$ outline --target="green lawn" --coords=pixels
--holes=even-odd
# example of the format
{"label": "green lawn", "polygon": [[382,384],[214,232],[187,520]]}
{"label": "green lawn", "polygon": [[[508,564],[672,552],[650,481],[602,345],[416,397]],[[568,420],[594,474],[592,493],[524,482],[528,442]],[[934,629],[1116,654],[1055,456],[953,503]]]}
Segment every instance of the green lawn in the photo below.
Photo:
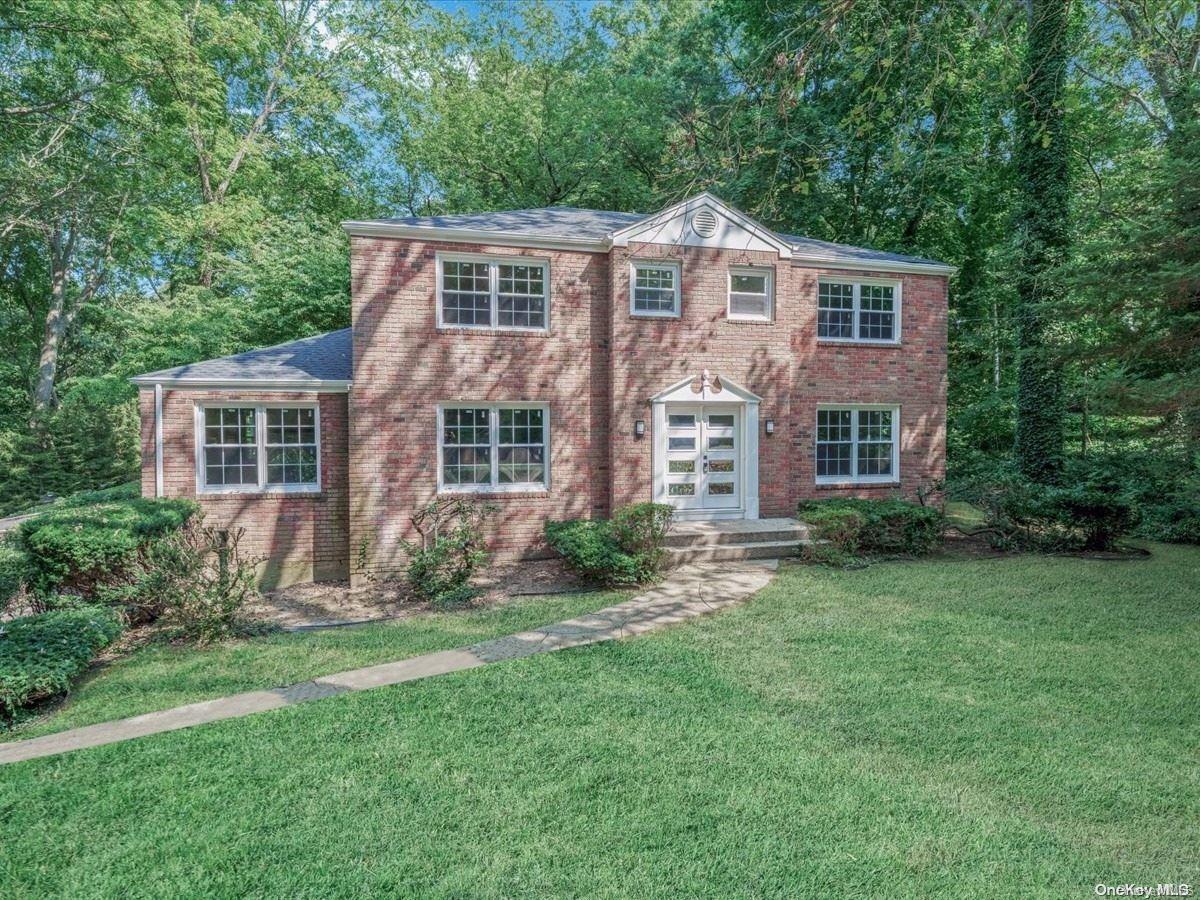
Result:
{"label": "green lawn", "polygon": [[428,614],[393,622],[301,633],[283,633],[200,648],[185,645],[149,644],[97,672],[77,687],[63,707],[0,735],[0,741],[20,739],[245,691],[291,684],[322,675],[464,645],[572,617],[628,598],[629,593],[600,592],[544,597],[523,597],[498,606]]}
{"label": "green lawn", "polygon": [[0,769],[0,896],[556,897],[1032,896],[1087,897],[1096,883],[1200,882],[1200,550],[1157,546],[1150,560],[1113,562],[1033,557],[881,564],[858,572],[793,567],[745,606],[641,638],[561,652]]}

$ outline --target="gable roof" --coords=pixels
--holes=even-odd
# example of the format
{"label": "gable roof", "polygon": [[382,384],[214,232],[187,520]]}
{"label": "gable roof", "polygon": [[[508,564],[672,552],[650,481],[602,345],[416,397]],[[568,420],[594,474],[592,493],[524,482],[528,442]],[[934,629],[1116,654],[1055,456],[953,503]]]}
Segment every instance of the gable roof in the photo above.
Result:
{"label": "gable roof", "polygon": [[352,377],[352,330],[346,328],[274,346],[144,374],[130,380],[141,387],[161,384],[165,387],[183,388],[227,387],[341,391],[348,390]]}
{"label": "gable roof", "polygon": [[792,249],[789,243],[777,234],[761,225],[708,192],[703,193],[683,201],[613,232],[610,236],[613,246],[625,246],[647,232],[664,232],[671,223],[703,208],[707,208],[723,216],[749,236],[776,250],[782,258],[792,257]]}
{"label": "gable roof", "polygon": [[410,238],[491,244],[522,247],[607,252],[614,244],[618,246],[643,228],[669,221],[695,207],[709,205],[795,262],[842,268],[951,275],[955,267],[930,259],[823,241],[770,230],[706,191],[654,214],[629,213],[560,206],[542,208],[439,216],[405,217],[347,221],[342,226],[351,235]]}

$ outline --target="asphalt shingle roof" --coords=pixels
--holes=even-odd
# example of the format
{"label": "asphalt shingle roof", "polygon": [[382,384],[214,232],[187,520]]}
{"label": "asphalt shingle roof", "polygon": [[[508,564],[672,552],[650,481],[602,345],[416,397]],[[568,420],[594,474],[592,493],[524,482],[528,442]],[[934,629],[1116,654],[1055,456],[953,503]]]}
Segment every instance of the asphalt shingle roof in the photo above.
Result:
{"label": "asphalt shingle roof", "polygon": [[152,383],[156,381],[192,381],[199,382],[232,380],[297,382],[316,381],[350,381],[352,377],[352,350],[351,329],[346,328],[262,349],[254,350],[231,356],[184,365],[138,376],[133,380],[138,383]]}

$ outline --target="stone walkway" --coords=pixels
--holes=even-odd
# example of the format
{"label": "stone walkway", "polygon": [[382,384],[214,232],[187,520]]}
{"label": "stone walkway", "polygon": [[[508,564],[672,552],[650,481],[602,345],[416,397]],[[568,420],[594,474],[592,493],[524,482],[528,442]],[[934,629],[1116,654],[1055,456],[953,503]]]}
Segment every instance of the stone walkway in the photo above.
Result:
{"label": "stone walkway", "polygon": [[725,608],[746,599],[772,579],[775,561],[716,564],[696,564],[674,569],[663,583],[623,603],[542,628],[489,640],[464,648],[442,651],[330,675],[283,687],[244,693],[0,745],[0,764],[47,756],[257,713],[354,691],[360,691],[483,666],[488,664],[640,634]]}

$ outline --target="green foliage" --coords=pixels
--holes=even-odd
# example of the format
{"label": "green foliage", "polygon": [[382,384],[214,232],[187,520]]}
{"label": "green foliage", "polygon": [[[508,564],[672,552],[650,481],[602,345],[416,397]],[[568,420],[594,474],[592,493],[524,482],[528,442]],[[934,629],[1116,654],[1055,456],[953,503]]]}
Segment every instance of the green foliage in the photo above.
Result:
{"label": "green foliage", "polygon": [[413,517],[413,525],[422,538],[420,545],[406,542],[402,545],[409,557],[407,572],[408,582],[417,595],[437,605],[451,605],[467,601],[475,594],[469,581],[488,559],[484,529],[484,523],[496,513],[496,506],[460,498],[440,498],[427,505]]}
{"label": "green foliage", "polygon": [[1113,549],[1118,539],[1129,533],[1138,520],[1138,510],[1134,499],[1121,483],[1101,473],[1093,473],[1089,479],[1061,486],[1039,485],[1020,476],[1013,476],[990,485],[980,493],[979,500],[987,515],[987,525],[999,532],[1001,544],[1048,551],[1067,550],[1105,551]]}
{"label": "green foliage", "polygon": [[826,551],[817,546],[809,550],[810,555],[832,554],[834,558],[851,562],[860,553],[870,556],[923,556],[933,552],[941,546],[945,521],[941,510],[900,500],[833,499],[818,501],[805,501],[799,506],[798,517],[811,527],[814,538],[830,542]]}
{"label": "green foliage", "polygon": [[29,561],[26,553],[12,542],[0,539],[0,611],[4,610],[6,604],[14,595],[18,594],[29,578]]}
{"label": "green foliage", "polygon": [[619,508],[611,520],[575,520],[546,522],[545,535],[550,546],[564,558],[571,569],[587,579],[611,586],[625,586],[645,583],[654,580],[661,572],[667,555],[663,546],[673,513],[673,508],[662,504],[638,503]]}
{"label": "green foliage", "polygon": [[14,531],[16,546],[27,555],[29,567],[29,587],[42,594],[60,591],[93,597],[100,586],[120,583],[148,544],[182,527],[199,509],[194,501],[182,499],[138,499],[116,500],[88,505],[68,505],[54,508],[23,523]]}
{"label": "green foliage", "polygon": [[810,561],[842,567],[849,567],[862,563],[859,555],[861,539],[865,519],[861,511],[832,505],[807,504],[801,510],[804,520],[809,527],[809,536],[813,543],[802,546],[802,556]]}
{"label": "green foliage", "polygon": [[0,623],[0,722],[10,722],[21,708],[67,692],[74,678],[84,670],[97,652],[117,638],[121,631],[121,624],[113,611],[99,607],[57,610]]}

